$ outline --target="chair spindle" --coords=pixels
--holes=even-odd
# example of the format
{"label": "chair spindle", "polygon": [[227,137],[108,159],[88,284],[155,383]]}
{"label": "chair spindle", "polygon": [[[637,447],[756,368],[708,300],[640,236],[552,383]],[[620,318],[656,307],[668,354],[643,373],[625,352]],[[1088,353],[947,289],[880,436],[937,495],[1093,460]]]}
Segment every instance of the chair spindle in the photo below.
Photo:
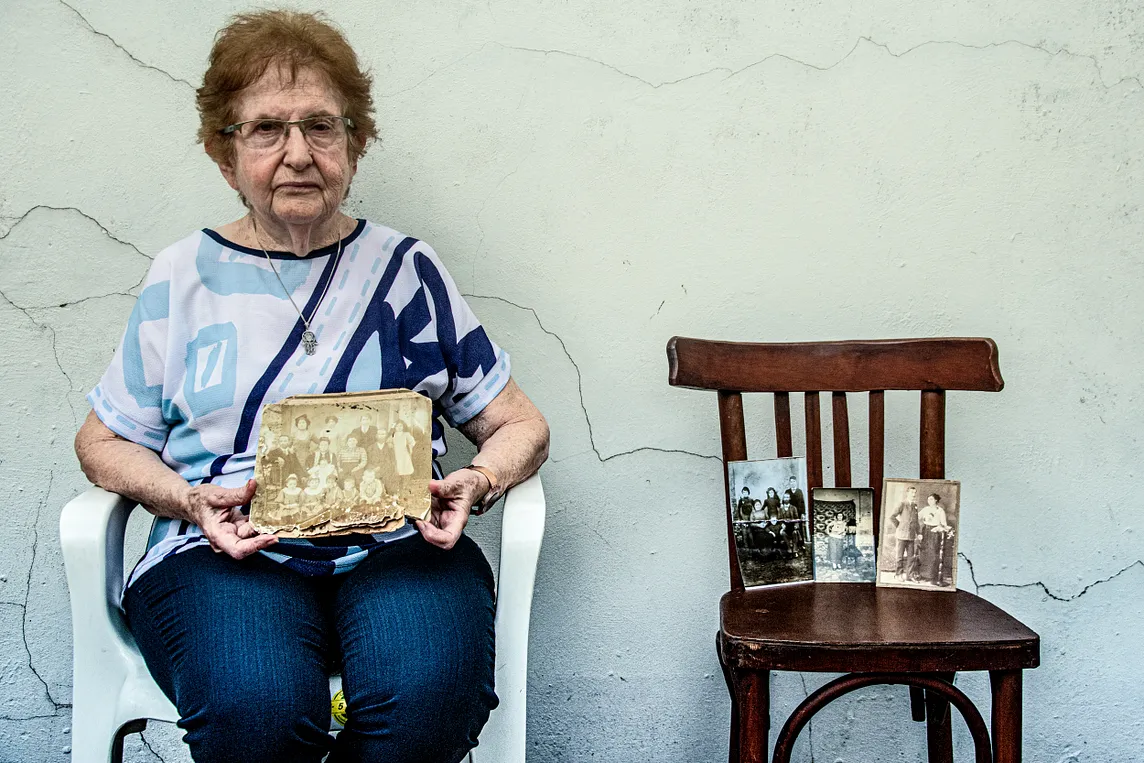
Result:
{"label": "chair spindle", "polygon": [[729,472],[726,465],[728,462],[746,460],[747,456],[743,404],[741,392],[718,390],[718,401],[722,450],[724,465],[725,494],[727,498],[726,520],[731,579],[731,590],[744,590],[744,584],[738,562],[731,504],[732,500],[729,481]]}
{"label": "chair spindle", "polygon": [[792,431],[789,396],[789,392],[775,392],[774,397],[774,406],[776,430],[777,452],[777,458],[788,458],[793,456]]}
{"label": "chair spindle", "polygon": [[804,395],[808,484],[807,497],[814,488],[823,487],[820,403],[820,393],[816,391],[806,391]]}
{"label": "chair spindle", "polygon": [[885,422],[884,403],[884,390],[869,391],[868,408],[869,486],[874,492],[873,519],[876,547],[880,531],[880,505],[884,474],[884,426]]}
{"label": "chair spindle", "polygon": [[941,390],[922,390],[921,395],[920,478],[925,479],[945,479],[945,392]]}
{"label": "chair spindle", "polygon": [[834,481],[835,487],[852,487],[850,452],[850,437],[847,399],[846,392],[832,392],[832,403],[834,458]]}

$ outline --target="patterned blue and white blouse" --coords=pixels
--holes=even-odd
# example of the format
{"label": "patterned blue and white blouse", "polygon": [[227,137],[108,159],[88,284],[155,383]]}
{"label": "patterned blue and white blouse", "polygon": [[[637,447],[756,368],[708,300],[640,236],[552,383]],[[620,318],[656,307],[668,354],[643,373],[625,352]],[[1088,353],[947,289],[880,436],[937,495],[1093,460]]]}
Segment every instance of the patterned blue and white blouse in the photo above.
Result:
{"label": "patterned blue and white blouse", "polygon": [[[207,482],[236,488],[252,477],[262,405],[299,393],[356,391],[406,387],[433,399],[432,447],[435,459],[446,452],[442,419],[455,427],[477,415],[504,387],[510,376],[510,356],[491,341],[438,258],[426,243],[362,219],[343,241],[339,260],[337,243],[300,258],[288,252],[270,252],[281,277],[281,284],[261,251],[234,244],[210,229],[197,232],[158,253],[112,362],[88,399],[101,421],[119,436],[157,451],[164,462],[193,485]],[[261,553],[305,574],[320,575],[347,571],[383,544],[411,536],[417,529],[410,525],[392,533],[306,540],[285,538]],[[197,526],[184,520],[155,518],[145,554],[130,576],[128,585],[164,558],[208,542]],[[310,324],[318,339],[316,355],[306,355],[301,344],[303,325],[282,284],[307,317],[321,303]]]}

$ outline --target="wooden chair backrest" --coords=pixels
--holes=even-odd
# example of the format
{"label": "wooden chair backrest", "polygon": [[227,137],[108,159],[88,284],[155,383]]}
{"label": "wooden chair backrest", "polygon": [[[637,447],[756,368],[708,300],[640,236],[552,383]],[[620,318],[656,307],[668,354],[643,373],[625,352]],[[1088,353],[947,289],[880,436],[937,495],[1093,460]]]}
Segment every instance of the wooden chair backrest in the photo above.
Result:
{"label": "wooden chair backrest", "polygon": [[[808,484],[806,498],[809,513],[812,489],[823,486],[822,436],[820,392],[831,392],[835,487],[852,487],[847,393],[868,393],[869,473],[867,485],[874,489],[874,534],[880,531],[880,506],[884,467],[885,390],[920,390],[920,478],[941,480],[945,475],[945,394],[946,390],[1000,391],[1003,387],[995,341],[985,338],[947,338],[794,343],[738,343],[674,337],[667,343],[670,385],[718,392],[723,462],[747,459],[742,393],[773,393],[778,458],[793,456],[790,393],[803,392]],[[743,585],[735,544],[727,472],[724,468],[731,589],[742,590]]]}

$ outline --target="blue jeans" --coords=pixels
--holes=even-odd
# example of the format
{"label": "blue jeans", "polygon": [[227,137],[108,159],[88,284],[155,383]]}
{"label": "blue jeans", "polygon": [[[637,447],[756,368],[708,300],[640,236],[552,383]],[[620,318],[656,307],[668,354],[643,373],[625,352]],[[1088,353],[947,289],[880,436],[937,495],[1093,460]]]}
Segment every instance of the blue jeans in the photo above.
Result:
{"label": "blue jeans", "polygon": [[[492,572],[479,547],[465,535],[451,551],[440,550],[417,536],[382,547],[349,573],[328,577],[304,577],[258,554],[239,562],[201,546],[176,555],[150,569],[127,590],[124,603],[130,626],[153,678],[177,707],[193,759],[199,763],[318,762],[329,752],[328,763],[372,762],[456,763],[471,749],[497,700],[494,690],[494,598]],[[329,672],[340,667],[350,718],[335,740],[330,734]]]}

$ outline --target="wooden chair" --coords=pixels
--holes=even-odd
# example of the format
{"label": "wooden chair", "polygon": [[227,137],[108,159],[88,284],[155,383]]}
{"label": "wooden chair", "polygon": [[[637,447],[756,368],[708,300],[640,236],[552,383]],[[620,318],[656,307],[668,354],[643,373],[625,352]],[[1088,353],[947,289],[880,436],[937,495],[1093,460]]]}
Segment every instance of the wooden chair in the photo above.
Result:
{"label": "wooden chair", "polygon": [[[973,738],[977,763],[1017,763],[1021,760],[1022,670],[1039,665],[1039,636],[1000,609],[967,591],[935,592],[852,583],[811,583],[745,590],[738,562],[728,495],[727,521],[731,590],[721,598],[717,650],[732,699],[730,763],[766,763],[769,732],[769,684],[771,670],[846,673],[807,697],[787,719],[776,739],[773,763],[788,763],[797,734],[818,710],[840,695],[874,684],[908,684],[913,718],[927,723],[929,763],[950,763],[952,756],[950,702],[962,712]],[[1001,391],[1003,385],[994,341],[987,339],[922,339],[780,344],[733,343],[674,337],[667,345],[671,385],[717,391],[724,462],[747,459],[742,392],[773,393],[778,457],[792,457],[790,393],[804,392],[808,488],[823,486],[820,391],[832,392],[835,487],[851,487],[851,469],[847,393],[869,393],[869,486],[875,490],[874,529],[877,534],[884,465],[884,390],[920,390],[920,478],[945,478],[945,394],[947,390]],[[990,672],[992,739],[973,703],[952,684],[956,672],[978,670]]]}

